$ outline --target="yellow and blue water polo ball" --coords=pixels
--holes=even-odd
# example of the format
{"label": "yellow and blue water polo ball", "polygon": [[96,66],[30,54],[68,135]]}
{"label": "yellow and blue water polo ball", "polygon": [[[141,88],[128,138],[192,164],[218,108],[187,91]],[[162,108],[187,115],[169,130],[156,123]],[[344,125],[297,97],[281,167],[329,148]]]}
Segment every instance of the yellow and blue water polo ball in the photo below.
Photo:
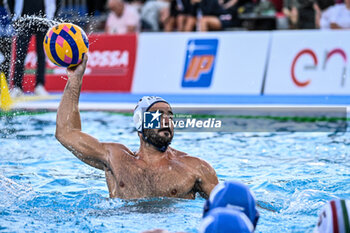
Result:
{"label": "yellow and blue water polo ball", "polygon": [[45,36],[43,44],[46,55],[52,63],[58,66],[63,67],[72,67],[80,63],[85,55],[88,51],[89,45],[88,39],[85,33],[79,26],[69,23],[62,23],[51,27]]}

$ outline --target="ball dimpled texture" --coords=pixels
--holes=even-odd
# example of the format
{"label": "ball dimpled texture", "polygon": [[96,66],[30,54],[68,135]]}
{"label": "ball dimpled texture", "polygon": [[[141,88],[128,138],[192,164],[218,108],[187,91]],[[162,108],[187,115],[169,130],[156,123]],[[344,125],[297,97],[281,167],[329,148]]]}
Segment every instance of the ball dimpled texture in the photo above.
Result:
{"label": "ball dimpled texture", "polygon": [[87,37],[85,33],[79,26],[69,23],[61,23],[50,28],[45,36],[43,44],[46,55],[52,63],[58,66],[63,67],[72,67],[77,65],[81,62],[85,55],[88,51],[89,43]]}

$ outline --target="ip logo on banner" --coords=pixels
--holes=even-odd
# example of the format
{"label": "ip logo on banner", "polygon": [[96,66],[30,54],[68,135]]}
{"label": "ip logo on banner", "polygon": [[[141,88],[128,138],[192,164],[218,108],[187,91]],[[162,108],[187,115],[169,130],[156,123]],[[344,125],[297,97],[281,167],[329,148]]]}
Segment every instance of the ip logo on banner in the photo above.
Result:
{"label": "ip logo on banner", "polygon": [[189,40],[187,46],[186,57],[184,71],[182,81],[182,87],[209,87],[211,84],[215,63],[218,43],[218,39],[196,39],[192,40]]}

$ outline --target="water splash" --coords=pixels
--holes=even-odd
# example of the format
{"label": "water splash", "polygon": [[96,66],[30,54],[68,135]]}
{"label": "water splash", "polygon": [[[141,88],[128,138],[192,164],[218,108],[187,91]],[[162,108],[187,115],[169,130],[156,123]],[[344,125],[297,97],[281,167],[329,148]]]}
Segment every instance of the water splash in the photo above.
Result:
{"label": "water splash", "polygon": [[[14,31],[16,35],[20,35],[27,32],[28,28],[34,29],[38,31],[46,33],[49,29],[60,23],[72,23],[80,25],[83,24],[87,24],[89,27],[89,31],[88,35],[92,34],[96,24],[92,17],[85,17],[66,19],[68,18],[57,18],[53,20],[42,17],[30,15],[24,15],[26,16],[19,17],[13,24]],[[15,58],[11,56],[13,52],[10,48],[5,55],[7,57],[11,57],[11,63],[15,65]],[[60,75],[60,78],[64,80],[69,80],[65,77]],[[15,44],[15,39],[13,39],[11,44]],[[94,41],[90,41],[90,45],[96,42]],[[9,77],[13,77],[14,75],[12,72]],[[28,51],[21,51],[22,53],[26,53]]]}
{"label": "water splash", "polygon": [[19,203],[29,199],[34,195],[34,193],[33,189],[29,186],[24,185],[18,183],[13,180],[6,177],[0,174],[0,196],[2,197],[0,200],[0,208],[7,208],[12,206],[15,204],[16,207]]}
{"label": "water splash", "polygon": [[21,32],[26,31],[28,27],[30,28],[34,28],[34,27],[41,31],[45,32],[50,28],[58,24],[65,22],[63,19],[58,19],[52,20],[45,18],[37,16],[36,16],[24,15],[26,16],[19,17],[13,24],[14,27],[17,34]]}

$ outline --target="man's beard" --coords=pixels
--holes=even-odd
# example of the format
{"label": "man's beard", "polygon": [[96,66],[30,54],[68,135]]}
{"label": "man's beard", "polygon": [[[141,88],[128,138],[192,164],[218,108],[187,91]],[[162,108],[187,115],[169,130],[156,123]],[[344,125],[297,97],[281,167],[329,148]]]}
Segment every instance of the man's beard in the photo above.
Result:
{"label": "man's beard", "polygon": [[158,148],[167,147],[171,142],[173,137],[169,130],[169,132],[170,136],[168,137],[164,136],[160,136],[156,131],[157,130],[151,129],[144,129],[144,134],[146,141],[153,145],[154,146]]}

